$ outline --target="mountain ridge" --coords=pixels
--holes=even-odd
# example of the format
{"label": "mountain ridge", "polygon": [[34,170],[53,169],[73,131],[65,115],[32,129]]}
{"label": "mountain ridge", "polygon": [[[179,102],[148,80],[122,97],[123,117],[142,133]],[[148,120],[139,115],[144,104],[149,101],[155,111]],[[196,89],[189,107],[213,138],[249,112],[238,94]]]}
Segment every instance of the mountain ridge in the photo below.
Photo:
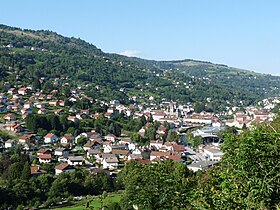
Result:
{"label": "mountain ridge", "polygon": [[[183,103],[192,102],[202,102],[216,110],[220,109],[228,104],[239,105],[250,105],[266,97],[278,95],[280,86],[280,77],[253,72],[246,70],[242,70],[222,64],[214,64],[210,62],[187,59],[171,61],[160,61],[150,60],[134,57],[128,57],[113,53],[106,53],[99,49],[94,45],[78,38],[70,37],[65,37],[54,32],[43,30],[33,30],[21,29],[4,25],[0,25],[0,63],[2,71],[2,83],[5,80],[26,84],[33,80],[37,80],[44,76],[48,81],[42,84],[45,88],[56,88],[51,84],[47,83],[57,77],[70,79],[70,87],[80,84],[91,86],[86,90],[91,96],[102,99],[121,99],[124,103],[129,103],[131,97],[136,96],[142,101],[148,101],[151,96],[155,97],[155,102],[160,102],[163,98],[167,100],[175,100]],[[101,86],[101,91],[93,90],[96,86]],[[118,91],[123,88],[127,91]],[[12,47],[7,47],[11,43]]]}

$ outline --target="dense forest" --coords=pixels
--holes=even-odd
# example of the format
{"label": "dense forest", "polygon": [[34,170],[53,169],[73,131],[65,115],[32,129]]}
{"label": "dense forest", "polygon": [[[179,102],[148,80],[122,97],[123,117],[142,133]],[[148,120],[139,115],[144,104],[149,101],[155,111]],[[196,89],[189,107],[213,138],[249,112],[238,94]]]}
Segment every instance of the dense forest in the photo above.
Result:
{"label": "dense forest", "polygon": [[[219,65],[206,62],[189,60],[175,61],[154,61],[127,57],[115,54],[104,53],[93,45],[80,39],[64,37],[54,32],[26,30],[0,25],[0,83],[7,82],[23,85],[31,84],[46,91],[66,87],[60,84],[67,84],[70,88],[82,85],[88,95],[95,98],[108,100],[117,99],[126,104],[130,102],[132,96],[136,96],[141,101],[148,101],[151,95],[157,103],[163,99],[176,101],[184,103],[191,102],[200,102],[207,103],[206,108],[211,111],[219,111],[229,104],[246,106],[266,97],[279,95],[280,78],[275,76],[259,74],[253,72],[231,68],[224,65]],[[2,84],[0,88],[5,88]]]}

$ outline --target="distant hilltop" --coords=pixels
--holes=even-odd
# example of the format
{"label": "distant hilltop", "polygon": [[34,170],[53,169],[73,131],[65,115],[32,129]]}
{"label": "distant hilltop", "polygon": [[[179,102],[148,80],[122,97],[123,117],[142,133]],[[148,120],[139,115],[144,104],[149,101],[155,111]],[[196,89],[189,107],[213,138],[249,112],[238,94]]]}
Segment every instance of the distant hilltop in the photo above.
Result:
{"label": "distant hilltop", "polygon": [[17,84],[26,85],[44,78],[41,85],[46,89],[57,88],[58,81],[63,80],[63,84],[67,83],[70,87],[75,86],[83,86],[88,95],[97,99],[118,100],[126,104],[135,99],[140,101],[158,103],[163,99],[186,103],[199,102],[204,103],[213,111],[222,110],[226,105],[247,106],[265,98],[279,95],[280,77],[229,67],[226,65],[188,59],[173,61],[160,61],[148,60],[111,53],[105,53],[92,44],[77,38],[62,36],[54,32],[43,30],[37,31],[17,28],[4,25],[0,25],[0,82],[12,82]]}

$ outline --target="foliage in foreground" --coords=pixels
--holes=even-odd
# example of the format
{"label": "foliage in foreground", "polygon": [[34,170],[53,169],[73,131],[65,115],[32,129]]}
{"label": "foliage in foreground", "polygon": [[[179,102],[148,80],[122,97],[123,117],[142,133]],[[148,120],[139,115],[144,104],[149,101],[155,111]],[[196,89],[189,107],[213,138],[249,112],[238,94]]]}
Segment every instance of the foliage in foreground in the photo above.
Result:
{"label": "foliage in foreground", "polygon": [[123,209],[133,209],[133,205],[141,209],[246,209],[276,209],[280,202],[280,145],[279,124],[274,123],[272,126],[261,126],[240,135],[232,134],[228,134],[225,138],[223,148],[225,155],[219,165],[202,173],[198,172],[194,175],[188,171],[184,165],[170,161],[158,162],[154,164],[146,165],[132,162],[128,164],[122,172],[123,181],[125,189],[122,199]]}

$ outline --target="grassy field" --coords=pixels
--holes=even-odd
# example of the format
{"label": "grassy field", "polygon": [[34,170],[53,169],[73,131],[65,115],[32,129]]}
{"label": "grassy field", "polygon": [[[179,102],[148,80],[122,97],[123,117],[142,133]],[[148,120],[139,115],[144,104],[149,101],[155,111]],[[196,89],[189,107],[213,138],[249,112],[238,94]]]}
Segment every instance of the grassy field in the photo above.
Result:
{"label": "grassy field", "polygon": [[[86,207],[87,202],[91,200],[90,204],[89,206],[94,208],[92,209],[97,209],[101,208],[101,201],[98,197],[94,197],[96,198],[81,200],[83,201],[79,201],[75,204],[68,206],[54,208],[54,210],[84,210]],[[121,194],[115,193],[111,193],[113,194],[108,194],[108,196],[103,200],[104,204],[105,207],[107,203],[108,204],[114,202],[119,202],[121,198]]]}

